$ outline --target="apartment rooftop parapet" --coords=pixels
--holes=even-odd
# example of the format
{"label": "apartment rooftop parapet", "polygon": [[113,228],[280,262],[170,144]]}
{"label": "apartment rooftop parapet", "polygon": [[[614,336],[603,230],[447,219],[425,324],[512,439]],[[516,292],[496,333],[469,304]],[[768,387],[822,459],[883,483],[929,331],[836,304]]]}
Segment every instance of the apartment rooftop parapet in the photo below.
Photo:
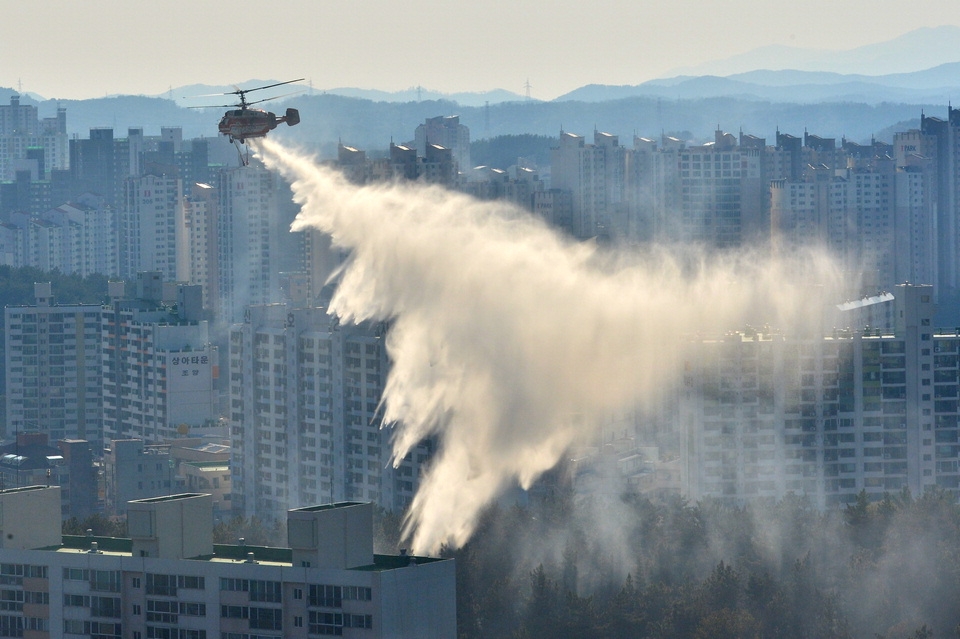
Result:
{"label": "apartment rooftop parapet", "polygon": [[59,487],[31,486],[0,491],[0,548],[23,548],[60,553],[79,553],[225,563],[255,563],[283,567],[305,567],[378,572],[437,562],[445,559],[407,555],[382,555],[372,553],[372,504],[365,502],[344,502],[312,506],[288,511],[288,529],[292,547],[274,547],[245,544],[213,544],[211,496],[204,493],[185,493],[128,501],[129,538],[83,535],[62,535],[60,529]]}
{"label": "apartment rooftop parapet", "polygon": [[[293,567],[291,548],[238,544],[214,544],[212,554],[189,558],[190,561],[226,562],[246,563],[251,560],[263,564]],[[129,538],[122,538],[91,535],[62,535],[62,544],[42,548],[38,550],[66,553],[89,553],[92,549],[96,552],[121,556],[133,556],[133,541]],[[375,554],[371,564],[350,568],[350,570],[369,572],[378,572],[398,569],[413,565],[422,565],[445,560],[441,558],[405,554],[395,555]]]}

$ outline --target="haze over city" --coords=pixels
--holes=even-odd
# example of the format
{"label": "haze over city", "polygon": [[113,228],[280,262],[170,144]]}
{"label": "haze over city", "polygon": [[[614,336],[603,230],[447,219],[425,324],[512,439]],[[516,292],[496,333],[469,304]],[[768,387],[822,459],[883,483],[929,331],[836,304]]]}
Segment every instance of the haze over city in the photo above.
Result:
{"label": "haze over city", "polygon": [[132,4],[111,1],[37,6],[0,1],[0,636],[208,639],[373,638],[927,639],[960,633],[960,180],[960,22],[949,3],[691,2],[629,3],[305,1]]}
{"label": "haze over city", "polygon": [[[365,0],[348,4],[325,1],[283,0],[266,4],[245,0],[228,4],[182,0],[141,5],[112,0],[81,3],[1,1],[0,83],[50,98],[79,99],[119,94],[159,95],[174,87],[196,84],[225,85],[255,78],[307,78],[316,90],[350,87],[394,91],[419,86],[446,93],[486,91],[499,88],[523,95],[528,81],[533,98],[549,100],[585,84],[634,84],[772,45],[831,51],[847,50],[896,38],[915,29],[959,24],[949,0],[914,2],[906,12],[902,3],[860,0],[839,3],[822,0],[804,2],[743,0],[705,4],[696,0],[668,2],[599,1],[586,6],[575,2],[462,2]],[[915,51],[888,72],[917,70],[931,65],[929,52]],[[44,54],[36,55],[39,38]]]}

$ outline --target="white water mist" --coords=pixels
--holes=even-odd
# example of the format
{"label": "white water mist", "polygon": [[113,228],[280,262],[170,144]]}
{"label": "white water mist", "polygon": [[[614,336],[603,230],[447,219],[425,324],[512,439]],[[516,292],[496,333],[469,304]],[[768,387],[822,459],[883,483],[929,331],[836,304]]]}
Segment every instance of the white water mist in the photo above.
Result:
{"label": "white water mist", "polygon": [[747,321],[765,321],[782,326],[817,325],[820,315],[809,294],[818,286],[836,284],[840,279],[829,258],[809,252],[800,262],[768,259],[759,255],[677,259],[664,249],[633,256],[600,254],[590,245],[570,242],[524,212],[501,202],[482,202],[465,195],[417,183],[391,183],[360,187],[350,184],[340,174],[267,139],[259,147],[263,160],[292,181],[295,198],[302,208],[293,229],[311,226],[330,234],[335,244],[352,251],[330,309],[346,320],[392,319],[386,347],[393,363],[384,394],[386,422],[396,422],[393,457],[401,460],[421,439],[434,434],[440,441],[438,452],[412,503],[405,529],[416,552],[432,553],[445,543],[460,545],[469,539],[482,509],[516,481],[526,487],[557,463],[572,444],[594,435],[603,415],[650,401],[676,384],[693,349],[689,336],[742,328]]}

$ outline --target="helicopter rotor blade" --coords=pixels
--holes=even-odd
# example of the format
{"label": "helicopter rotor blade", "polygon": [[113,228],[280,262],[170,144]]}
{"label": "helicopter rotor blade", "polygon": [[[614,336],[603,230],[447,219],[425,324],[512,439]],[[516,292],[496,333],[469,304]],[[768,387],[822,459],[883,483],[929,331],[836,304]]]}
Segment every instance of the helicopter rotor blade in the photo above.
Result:
{"label": "helicopter rotor blade", "polygon": [[274,87],[293,83],[303,81],[305,79],[303,78],[291,80],[263,86],[250,89],[240,90],[238,88],[238,92],[245,93]]}
{"label": "helicopter rotor blade", "polygon": [[217,97],[225,95],[230,95],[234,92],[228,92],[226,93],[221,93],[201,94],[186,96],[182,96],[183,99],[188,99],[208,97]]}
{"label": "helicopter rotor blade", "polygon": [[280,99],[286,97],[303,93],[303,91],[297,91],[277,96],[275,96],[254,101],[249,101],[245,104],[250,105],[257,104],[263,102]]}
{"label": "helicopter rotor blade", "polygon": [[187,99],[207,97],[217,97],[225,95],[238,95],[243,99],[244,94],[249,92],[288,84],[302,81],[305,79],[303,78],[257,87],[250,89],[240,89],[237,85],[233,85],[235,90],[226,92],[206,94],[201,94],[189,96],[183,96],[183,99]]}

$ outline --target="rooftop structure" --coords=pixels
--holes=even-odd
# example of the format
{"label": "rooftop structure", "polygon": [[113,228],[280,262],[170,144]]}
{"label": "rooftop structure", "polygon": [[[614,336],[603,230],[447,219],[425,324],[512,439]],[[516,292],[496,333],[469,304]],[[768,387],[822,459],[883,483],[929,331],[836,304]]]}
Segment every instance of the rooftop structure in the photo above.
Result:
{"label": "rooftop structure", "polygon": [[[302,638],[330,635],[367,639],[394,637],[453,639],[456,635],[455,562],[424,557],[375,555],[372,551],[371,504],[353,503],[334,504],[291,511],[289,529],[298,549],[213,544],[210,495],[190,493],[140,500],[129,503],[131,539],[59,535],[59,488],[31,487],[0,492],[0,558],[6,574],[5,591],[17,605],[4,609],[0,623],[15,636],[50,637],[90,636],[141,639],[149,637],[217,637]],[[303,544],[316,546],[323,566],[314,565],[303,556]]]}

